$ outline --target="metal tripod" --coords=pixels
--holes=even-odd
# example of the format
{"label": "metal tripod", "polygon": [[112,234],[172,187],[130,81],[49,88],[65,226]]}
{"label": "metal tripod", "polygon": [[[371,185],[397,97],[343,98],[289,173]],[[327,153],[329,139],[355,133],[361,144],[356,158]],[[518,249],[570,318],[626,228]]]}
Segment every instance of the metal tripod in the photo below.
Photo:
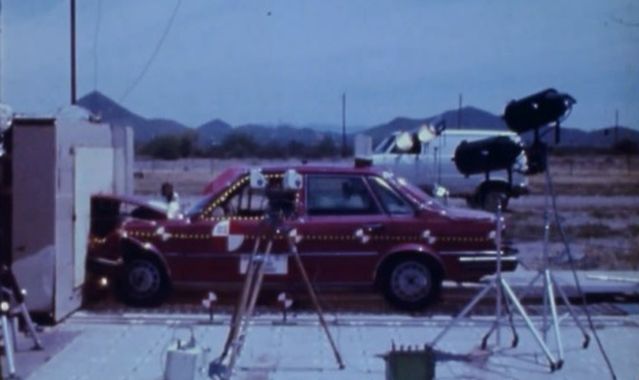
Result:
{"label": "metal tripod", "polygon": [[[297,243],[299,238],[295,229],[281,228],[281,221],[272,222],[267,220],[265,224],[268,230],[266,234],[266,247],[263,253],[259,252],[263,237],[258,234],[247,265],[246,275],[241,294],[232,317],[229,333],[221,356],[210,364],[209,371],[209,376],[215,376],[225,379],[230,378],[245,342],[248,330],[262,285],[265,272],[265,267],[270,257],[274,240],[282,236],[288,243],[289,253],[293,258],[300,273],[319,319],[320,324],[329,342],[338,365],[339,369],[345,368],[343,361],[324,318],[323,313],[316,294],[313,288],[297,249]],[[223,361],[228,357],[228,365],[224,366]]]}
{"label": "metal tripod", "polygon": [[[8,378],[13,379],[17,378],[15,360],[15,349],[17,345],[16,334],[17,336],[17,327],[15,324],[17,321],[17,317],[21,317],[34,344],[32,349],[39,350],[43,348],[25,303],[25,297],[10,267],[2,265],[0,276],[1,281],[0,312],[0,322],[4,346],[4,353],[6,357]],[[12,307],[12,302],[16,305]]]}
{"label": "metal tripod", "polygon": [[513,335],[511,346],[514,347],[518,344],[518,336],[515,330],[508,300],[521,316],[529,330],[549,362],[551,372],[559,368],[560,366],[546,344],[512,289],[505,279],[502,276],[501,263],[502,249],[501,251],[502,231],[502,225],[501,202],[499,202],[496,215],[496,234],[495,241],[497,249],[496,268],[496,274],[491,280],[434,339],[430,345],[434,347],[445,334],[463,318],[467,316],[483,297],[485,297],[493,288],[496,293],[496,298],[495,319],[491,328],[487,334],[482,338],[482,347],[485,348],[487,340],[491,333],[496,329],[496,336],[497,344],[500,345],[500,327],[504,309],[508,315],[510,325]]}
{"label": "metal tripod", "polygon": [[[547,342],[547,333],[551,326],[549,323],[549,312],[556,343],[558,358],[558,368],[562,367],[564,360],[564,352],[559,325],[559,317],[557,313],[555,289],[556,290],[574,321],[580,330],[583,336],[582,348],[588,348],[590,337],[587,333],[585,328],[577,316],[574,307],[570,302],[564,291],[558,283],[550,269],[551,262],[549,251],[551,220],[550,215],[552,210],[556,217],[557,211],[550,204],[550,200],[554,195],[552,188],[552,182],[549,170],[545,170],[544,220],[544,234],[542,254],[543,266],[532,280],[527,285],[520,297],[521,301],[530,294],[533,284],[543,278],[543,305],[542,326],[541,328],[545,342]],[[562,242],[567,245],[566,241]],[[493,331],[491,330],[488,335]]]}

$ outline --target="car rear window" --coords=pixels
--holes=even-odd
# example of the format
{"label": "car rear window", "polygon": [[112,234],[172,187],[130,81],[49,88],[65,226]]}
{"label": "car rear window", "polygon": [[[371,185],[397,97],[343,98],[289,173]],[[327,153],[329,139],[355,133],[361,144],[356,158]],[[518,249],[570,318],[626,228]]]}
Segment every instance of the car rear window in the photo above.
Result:
{"label": "car rear window", "polygon": [[362,178],[355,176],[341,176],[309,175],[307,186],[307,213],[310,215],[357,215],[374,214],[381,213],[375,202]]}

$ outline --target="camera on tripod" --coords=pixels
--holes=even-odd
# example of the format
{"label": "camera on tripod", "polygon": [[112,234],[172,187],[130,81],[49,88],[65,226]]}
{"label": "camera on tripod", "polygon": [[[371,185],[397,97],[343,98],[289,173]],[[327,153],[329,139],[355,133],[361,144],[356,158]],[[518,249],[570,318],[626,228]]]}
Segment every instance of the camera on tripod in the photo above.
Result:
{"label": "camera on tripod", "polygon": [[267,213],[267,218],[272,221],[291,217],[296,210],[296,205],[297,193],[302,189],[303,183],[302,177],[295,169],[289,169],[285,171],[281,178],[269,178],[263,174],[261,168],[254,168],[250,170],[249,179],[250,187],[254,189],[263,189],[268,202]]}

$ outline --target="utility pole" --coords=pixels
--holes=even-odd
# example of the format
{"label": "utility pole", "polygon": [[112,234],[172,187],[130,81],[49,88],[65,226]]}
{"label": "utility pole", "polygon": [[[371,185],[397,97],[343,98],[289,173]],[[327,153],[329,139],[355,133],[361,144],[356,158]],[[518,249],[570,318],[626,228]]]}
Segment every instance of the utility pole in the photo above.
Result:
{"label": "utility pole", "polygon": [[615,147],[618,142],[618,138],[619,120],[619,113],[617,108],[615,111],[615,116],[614,135],[614,143]]}
{"label": "utility pole", "polygon": [[459,95],[458,102],[457,129],[461,128],[462,122],[462,109],[463,97],[461,92]]}
{"label": "utility pole", "polygon": [[77,97],[76,96],[76,0],[70,0],[70,53],[71,71],[70,75],[71,81],[71,87],[70,91],[71,95],[71,103],[72,105],[76,104]]}
{"label": "utility pole", "polygon": [[4,59],[4,11],[3,7],[2,0],[0,0],[0,103],[2,103],[3,97],[3,83],[4,75],[3,77]]}
{"label": "utility pole", "polygon": [[346,157],[347,153],[346,140],[346,95],[344,92],[342,95],[342,150],[342,158]]}

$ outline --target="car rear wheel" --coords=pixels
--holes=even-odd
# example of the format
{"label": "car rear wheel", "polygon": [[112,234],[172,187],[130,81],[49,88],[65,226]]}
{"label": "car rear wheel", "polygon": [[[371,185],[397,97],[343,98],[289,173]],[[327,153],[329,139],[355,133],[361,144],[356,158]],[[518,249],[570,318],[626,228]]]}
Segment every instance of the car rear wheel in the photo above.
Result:
{"label": "car rear wheel", "polygon": [[441,287],[441,278],[434,269],[432,265],[425,260],[421,260],[417,258],[404,258],[395,261],[390,264],[384,277],[384,289],[387,300],[392,304],[404,310],[419,310],[425,307],[438,297]]}
{"label": "car rear wheel", "polygon": [[119,280],[118,292],[121,299],[127,304],[134,306],[155,306],[160,304],[166,299],[169,289],[169,280],[164,269],[157,260],[148,258],[136,258],[126,262],[124,271]]}

